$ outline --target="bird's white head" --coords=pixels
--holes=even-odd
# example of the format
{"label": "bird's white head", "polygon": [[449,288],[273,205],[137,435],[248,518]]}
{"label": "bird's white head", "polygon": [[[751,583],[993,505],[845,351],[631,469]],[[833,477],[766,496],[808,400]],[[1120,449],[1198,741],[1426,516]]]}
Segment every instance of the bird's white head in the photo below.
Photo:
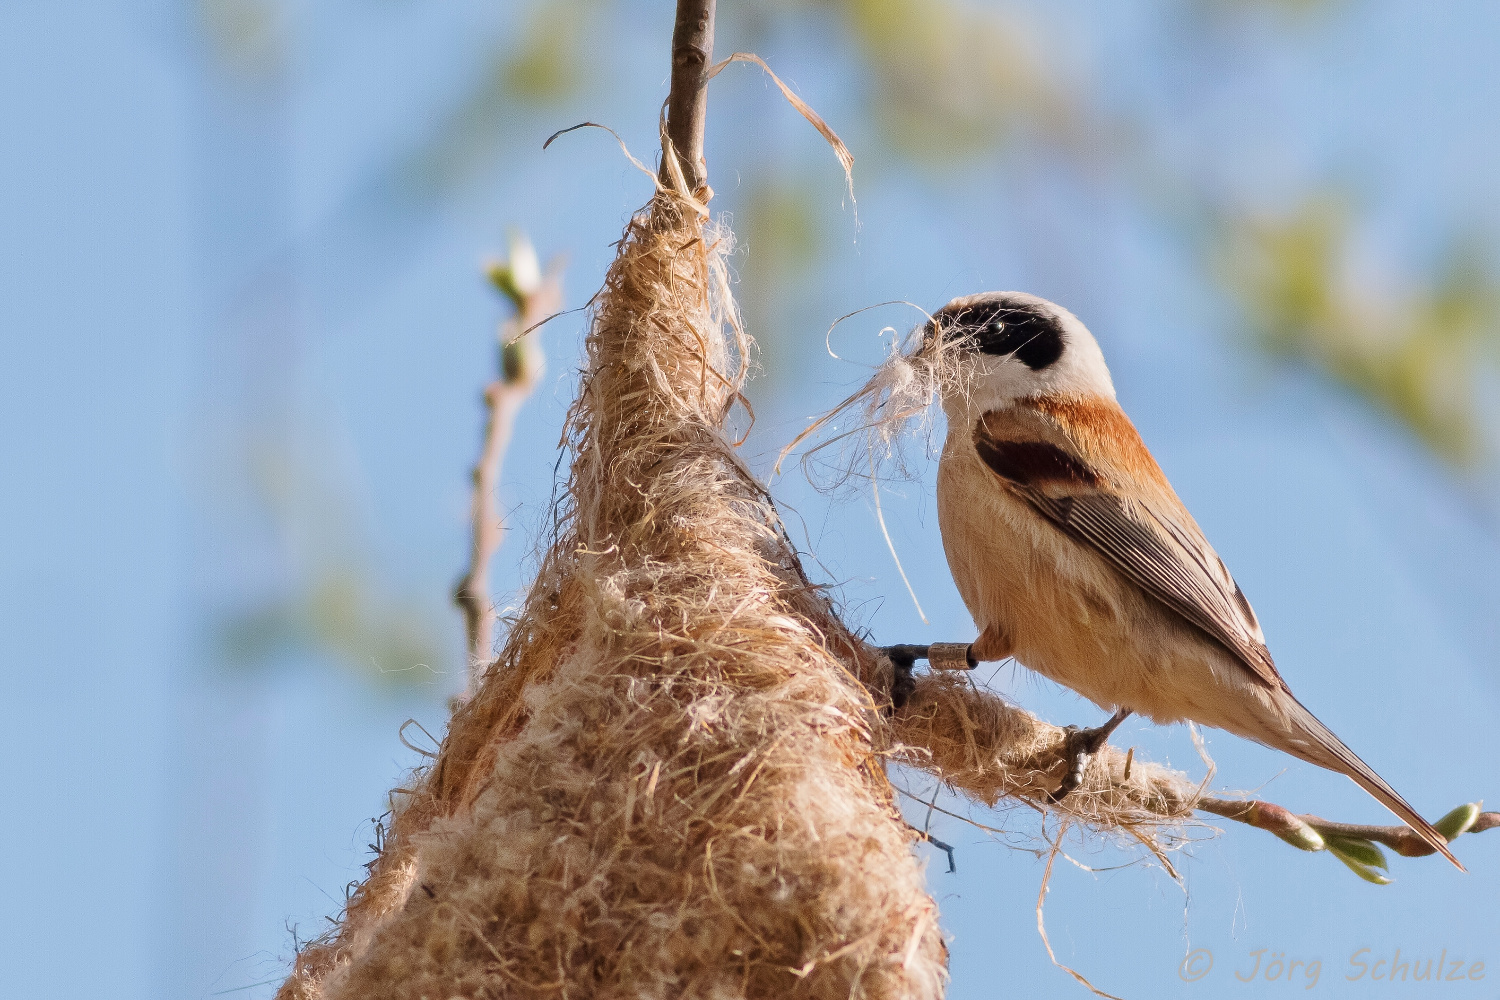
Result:
{"label": "bird's white head", "polygon": [[926,328],[924,350],[942,358],[942,366],[953,373],[942,380],[944,408],[952,425],[967,426],[981,413],[1004,407],[1022,399],[1048,396],[1101,397],[1113,401],[1116,393],[1099,345],[1084,324],[1068,310],[1042,298],[1022,292],[989,292],[954,299],[936,313]]}

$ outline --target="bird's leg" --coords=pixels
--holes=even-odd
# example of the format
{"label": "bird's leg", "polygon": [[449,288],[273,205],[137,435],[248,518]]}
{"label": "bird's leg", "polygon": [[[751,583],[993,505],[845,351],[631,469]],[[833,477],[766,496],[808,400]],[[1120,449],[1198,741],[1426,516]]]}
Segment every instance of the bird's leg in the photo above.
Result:
{"label": "bird's leg", "polygon": [[902,644],[879,648],[891,661],[895,669],[891,691],[892,704],[896,708],[901,708],[916,688],[912,672],[916,660],[925,658],[933,669],[971,669],[978,664],[972,650],[972,644],[946,643],[934,643],[929,645]]}
{"label": "bird's leg", "polygon": [[1048,796],[1048,801],[1053,804],[1059,803],[1070,793],[1081,785],[1085,771],[1091,757],[1103,747],[1114,730],[1131,714],[1131,710],[1121,708],[1103,725],[1090,729],[1080,729],[1074,725],[1065,728],[1064,756],[1069,766],[1058,788]]}
{"label": "bird's leg", "polygon": [[890,694],[893,708],[898,709],[904,706],[915,688],[913,669],[916,659],[927,657],[929,646],[924,646],[903,644],[887,647],[881,647],[881,651],[891,660],[894,669]]}
{"label": "bird's leg", "polygon": [[991,623],[984,628],[980,635],[969,648],[969,657],[972,665],[974,661],[983,662],[992,662],[1005,660],[1013,655],[1014,645],[1007,633],[997,625]]}

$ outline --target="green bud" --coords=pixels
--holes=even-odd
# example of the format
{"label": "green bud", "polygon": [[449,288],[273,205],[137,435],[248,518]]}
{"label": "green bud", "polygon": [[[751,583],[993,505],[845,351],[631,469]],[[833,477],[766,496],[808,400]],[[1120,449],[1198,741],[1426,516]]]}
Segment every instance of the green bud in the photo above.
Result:
{"label": "green bud", "polygon": [[1355,861],[1364,866],[1388,870],[1388,864],[1383,853],[1377,845],[1370,841],[1357,838],[1330,836],[1325,838],[1329,850],[1342,857]]}
{"label": "green bud", "polygon": [[1272,833],[1293,846],[1305,851],[1318,851],[1324,849],[1324,841],[1320,834],[1303,820],[1282,806],[1266,802],[1253,802],[1245,819],[1251,824]]}
{"label": "green bud", "polygon": [[1325,839],[1314,829],[1305,823],[1299,821],[1296,825],[1272,831],[1282,840],[1301,850],[1308,851],[1319,851],[1325,848]]}
{"label": "green bud", "polygon": [[1330,850],[1333,854],[1361,879],[1376,885],[1388,885],[1393,881],[1375,869],[1348,858],[1335,851]]}
{"label": "green bud", "polygon": [[508,266],[510,270],[512,283],[523,297],[532,295],[541,287],[543,279],[539,260],[533,245],[527,236],[518,230],[511,230],[509,237]]}
{"label": "green bud", "polygon": [[509,264],[492,261],[487,264],[485,270],[486,276],[491,283],[510,300],[518,311],[523,308],[525,295],[515,280],[515,275]]}
{"label": "green bud", "polygon": [[526,299],[541,289],[543,278],[539,260],[531,242],[525,234],[517,230],[511,230],[509,240],[508,259],[504,261],[490,261],[485,266],[485,274],[489,281],[510,300],[518,312],[524,311]]}
{"label": "green bud", "polygon": [[1452,841],[1470,829],[1479,817],[1481,810],[1481,803],[1467,803],[1456,808],[1437,821],[1433,825],[1447,840]]}
{"label": "green bud", "polygon": [[526,336],[504,344],[501,351],[501,360],[502,380],[507,384],[513,385],[531,381],[535,376],[540,366],[540,353]]}

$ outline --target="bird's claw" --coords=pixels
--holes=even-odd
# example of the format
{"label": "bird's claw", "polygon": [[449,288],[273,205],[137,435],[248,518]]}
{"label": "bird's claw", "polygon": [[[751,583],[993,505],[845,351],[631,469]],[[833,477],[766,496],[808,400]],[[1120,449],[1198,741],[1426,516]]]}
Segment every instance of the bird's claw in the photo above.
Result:
{"label": "bird's claw", "polygon": [[977,666],[972,644],[952,643],[934,643],[927,645],[901,644],[877,648],[891,660],[895,670],[891,692],[892,704],[895,709],[900,709],[915,690],[915,681],[912,673],[915,661],[919,659],[926,659],[934,670],[970,670]]}
{"label": "bird's claw", "polygon": [[1083,730],[1076,726],[1070,725],[1065,728],[1063,755],[1068,766],[1057,789],[1047,795],[1050,804],[1058,804],[1080,786],[1088,764],[1098,747],[1089,738],[1099,730]]}
{"label": "bird's claw", "polygon": [[1103,725],[1087,730],[1071,724],[1064,728],[1063,756],[1068,766],[1058,787],[1047,796],[1048,803],[1056,805],[1061,802],[1073,791],[1080,787],[1089,762],[1103,747],[1112,733],[1130,713],[1122,709]]}
{"label": "bird's claw", "polygon": [[881,647],[881,651],[890,659],[894,668],[891,690],[891,701],[894,709],[901,709],[915,690],[914,665],[917,659],[926,657],[929,647],[914,645],[895,645],[887,647]]}

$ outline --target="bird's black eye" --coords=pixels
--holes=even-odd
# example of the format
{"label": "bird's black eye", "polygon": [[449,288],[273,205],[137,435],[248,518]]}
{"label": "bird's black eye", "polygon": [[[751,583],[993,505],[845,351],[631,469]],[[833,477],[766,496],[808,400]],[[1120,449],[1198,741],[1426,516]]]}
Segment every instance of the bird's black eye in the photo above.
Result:
{"label": "bird's black eye", "polygon": [[944,339],[956,340],[970,348],[991,356],[1013,357],[1037,372],[1057,362],[1064,352],[1064,340],[1057,319],[1039,310],[1020,305],[990,302],[962,308],[949,313],[940,313],[936,320],[942,325]]}

